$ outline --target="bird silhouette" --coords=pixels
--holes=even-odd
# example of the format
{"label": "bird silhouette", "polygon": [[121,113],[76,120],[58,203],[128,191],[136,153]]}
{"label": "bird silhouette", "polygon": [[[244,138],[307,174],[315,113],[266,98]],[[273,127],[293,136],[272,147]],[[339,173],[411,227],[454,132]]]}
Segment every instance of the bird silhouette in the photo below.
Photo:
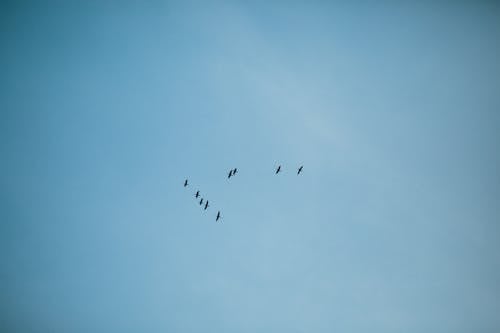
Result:
{"label": "bird silhouette", "polygon": [[207,200],[205,204],[204,210],[206,210],[207,209],[209,205],[208,200]]}
{"label": "bird silhouette", "polygon": [[188,186],[188,179],[186,179],[184,183],[184,187]]}
{"label": "bird silhouette", "polygon": [[197,191],[195,195],[195,198],[198,198],[199,196],[199,191]]}
{"label": "bird silhouette", "polygon": [[298,169],[297,175],[299,175],[301,172],[303,168],[303,166],[299,166],[301,167]]}
{"label": "bird silhouette", "polygon": [[233,177],[237,172],[237,168],[234,168],[233,171]]}
{"label": "bird silhouette", "polygon": [[281,169],[281,165],[279,165],[275,173],[276,174],[278,174],[279,173]]}
{"label": "bird silhouette", "polygon": [[216,221],[218,221],[220,219],[221,215],[220,216],[220,212],[219,210],[216,217]]}
{"label": "bird silhouette", "polygon": [[202,205],[203,203],[203,199],[202,197],[199,203],[199,205]]}
{"label": "bird silhouette", "polygon": [[230,170],[229,174],[228,175],[228,180],[233,174],[233,170]]}

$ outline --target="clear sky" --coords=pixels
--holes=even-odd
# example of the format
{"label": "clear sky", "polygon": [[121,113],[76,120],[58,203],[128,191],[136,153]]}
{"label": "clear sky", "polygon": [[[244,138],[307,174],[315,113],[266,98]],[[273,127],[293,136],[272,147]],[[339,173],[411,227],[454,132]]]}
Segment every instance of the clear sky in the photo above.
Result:
{"label": "clear sky", "polygon": [[[392,332],[500,332],[500,6],[492,2],[450,2],[404,5],[394,1],[349,3],[264,1],[245,4],[239,2],[120,4],[101,3],[44,5],[27,2],[17,5],[1,3],[0,20],[0,332]],[[211,206],[204,212],[193,197],[198,189]],[[240,172],[228,182],[226,174],[233,166]],[[222,223],[214,222],[217,209],[222,212]],[[305,171],[298,177],[295,172],[302,163]],[[273,175],[280,163],[284,172]]]}

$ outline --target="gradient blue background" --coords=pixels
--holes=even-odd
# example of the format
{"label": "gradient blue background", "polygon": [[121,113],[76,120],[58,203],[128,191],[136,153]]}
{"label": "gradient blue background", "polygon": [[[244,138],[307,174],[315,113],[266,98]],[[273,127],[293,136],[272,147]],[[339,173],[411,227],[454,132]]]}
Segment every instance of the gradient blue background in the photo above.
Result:
{"label": "gradient blue background", "polygon": [[[275,1],[254,3],[122,4],[103,3],[43,5],[31,2],[0,5],[0,197],[0,331],[7,332],[500,332],[500,7],[493,2],[447,2],[407,5],[394,2],[336,4]],[[198,188],[212,205],[204,213],[193,196]],[[225,175],[234,166],[240,171],[229,183]],[[283,163],[283,173],[275,177],[273,168]],[[223,221],[215,224],[215,213],[221,209]],[[294,175],[299,164],[305,164],[302,176]],[[191,180],[188,189],[181,187],[185,177]]]}

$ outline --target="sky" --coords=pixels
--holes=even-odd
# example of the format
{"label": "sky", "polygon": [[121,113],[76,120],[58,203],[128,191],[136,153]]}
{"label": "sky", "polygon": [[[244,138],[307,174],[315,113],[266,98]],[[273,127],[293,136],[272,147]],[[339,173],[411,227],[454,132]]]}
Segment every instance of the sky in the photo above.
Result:
{"label": "sky", "polygon": [[[244,2],[52,3],[26,2],[0,4],[0,332],[361,332],[500,332],[500,6],[494,2],[334,2],[268,1]],[[198,190],[211,206],[204,212],[193,195]],[[228,181],[227,172],[236,166],[239,173]],[[214,220],[218,210],[223,215],[219,223]],[[273,174],[279,164],[283,173]]]}

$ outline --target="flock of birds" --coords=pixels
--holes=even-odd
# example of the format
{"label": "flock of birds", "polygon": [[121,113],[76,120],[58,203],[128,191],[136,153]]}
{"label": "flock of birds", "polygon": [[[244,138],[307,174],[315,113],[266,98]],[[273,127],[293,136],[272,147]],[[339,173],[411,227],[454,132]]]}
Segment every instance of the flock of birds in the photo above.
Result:
{"label": "flock of birds", "polygon": [[[200,207],[201,205],[202,207],[204,202],[204,210],[207,210],[209,206],[210,207],[208,199],[204,200],[203,196],[202,198],[201,196],[199,203]],[[238,170],[235,168],[229,171],[227,178],[229,179],[237,174]],[[221,217],[220,211],[217,211],[216,219],[216,223]],[[281,165],[279,165],[274,173],[277,174],[281,172]],[[197,200],[200,196],[200,192],[198,189],[194,195]],[[297,175],[298,175],[302,172],[303,168],[303,166],[298,167]],[[184,183],[184,187],[186,187],[190,184],[188,184],[188,179],[185,179]]]}

